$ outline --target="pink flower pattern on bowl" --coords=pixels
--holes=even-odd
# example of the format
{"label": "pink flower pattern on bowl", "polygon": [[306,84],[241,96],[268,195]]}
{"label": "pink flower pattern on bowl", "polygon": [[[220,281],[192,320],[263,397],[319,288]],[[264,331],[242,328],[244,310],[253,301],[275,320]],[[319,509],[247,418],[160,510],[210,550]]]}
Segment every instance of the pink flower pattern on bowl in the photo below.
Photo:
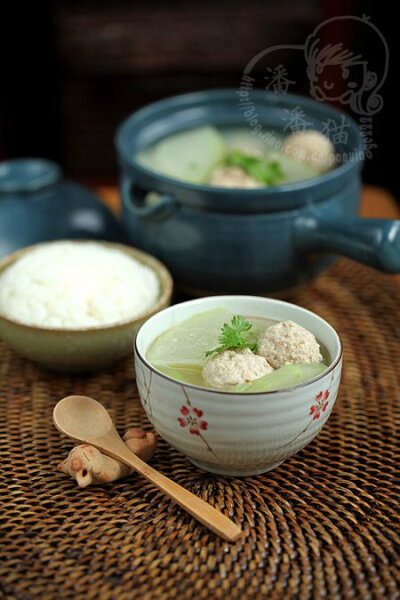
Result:
{"label": "pink flower pattern on bowl", "polygon": [[309,414],[313,416],[313,420],[318,419],[321,415],[321,413],[325,412],[328,406],[329,390],[325,390],[325,392],[321,391],[315,396],[315,403],[310,408]]}
{"label": "pink flower pattern on bowl", "polygon": [[193,408],[183,405],[180,410],[182,417],[178,417],[178,421],[181,427],[189,427],[189,433],[200,436],[200,430],[207,431],[208,423],[200,418],[203,416],[203,411],[194,407]]}
{"label": "pink flower pattern on bowl", "polygon": [[181,387],[183,394],[186,400],[186,404],[182,405],[180,409],[180,414],[183,415],[177,418],[177,419],[181,428],[185,428],[187,427],[190,434],[198,436],[206,448],[210,452],[216,457],[216,454],[202,433],[208,429],[208,422],[202,419],[204,413],[201,409],[192,406],[192,403],[188,394],[183,385]]}
{"label": "pink flower pattern on bowl", "polygon": [[[330,395],[329,389],[319,392],[315,397],[314,401],[315,403],[310,407],[309,414],[313,417],[303,429],[293,438],[288,442],[279,448],[281,449],[290,445],[303,435],[310,427],[315,420],[319,419],[322,413],[325,413],[328,407],[329,403],[328,399]],[[331,383],[334,381],[332,376]]]}

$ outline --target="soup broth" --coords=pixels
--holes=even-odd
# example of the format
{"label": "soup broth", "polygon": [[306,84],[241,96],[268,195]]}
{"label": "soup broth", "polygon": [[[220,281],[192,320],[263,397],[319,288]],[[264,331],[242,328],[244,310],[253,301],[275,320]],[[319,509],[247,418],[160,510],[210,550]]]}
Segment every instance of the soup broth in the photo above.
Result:
{"label": "soup broth", "polygon": [[177,179],[193,183],[226,187],[253,188],[286,184],[316,177],[324,172],[323,163],[310,161],[310,157],[317,156],[320,151],[324,158],[327,151],[334,152],[328,139],[318,132],[313,132],[314,138],[303,143],[296,139],[294,148],[288,153],[285,148],[285,142],[293,136],[285,136],[281,130],[271,129],[260,135],[247,127],[227,126],[219,127],[209,124],[184,131],[165,137],[139,153],[136,157],[142,165],[152,170]]}
{"label": "soup broth", "polygon": [[[222,325],[230,322],[233,315],[221,308],[217,308],[196,315],[164,332],[153,341],[148,350],[146,358],[151,365],[159,371],[177,381],[205,388],[214,389],[204,378],[202,370],[208,359],[205,353],[218,346]],[[316,377],[325,371],[330,363],[330,357],[325,347],[319,343],[320,349],[323,359],[323,363],[299,364],[289,364],[278,368],[269,374],[249,382],[227,387],[221,390],[239,393],[247,393],[266,392],[293,386]],[[252,333],[256,339],[269,327],[276,325],[279,321],[266,318],[247,316],[246,320],[251,324]]]}

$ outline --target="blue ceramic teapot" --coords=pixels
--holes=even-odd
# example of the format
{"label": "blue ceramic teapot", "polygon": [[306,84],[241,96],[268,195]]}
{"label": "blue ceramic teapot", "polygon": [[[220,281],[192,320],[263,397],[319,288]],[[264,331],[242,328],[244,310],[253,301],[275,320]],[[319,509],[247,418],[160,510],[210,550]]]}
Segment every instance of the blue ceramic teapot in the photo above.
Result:
{"label": "blue ceramic teapot", "polygon": [[[347,138],[335,145],[335,151],[351,158],[324,175],[296,183],[257,189],[228,189],[179,181],[151,171],[136,160],[137,153],[167,135],[204,124],[245,126],[236,90],[225,89],[187,94],[166,99],[143,108],[126,120],[117,132],[116,143],[121,169],[121,194],[123,209],[123,222],[132,243],[157,256],[169,267],[181,288],[196,294],[219,292],[228,293],[268,293],[281,292],[311,278],[332,263],[335,252],[388,272],[400,272],[400,221],[358,218],[364,144],[357,125],[345,114],[318,102],[295,95],[279,95],[259,90],[251,91],[251,100],[260,121],[271,129],[280,129],[286,115],[297,108],[303,110],[310,128],[320,130],[328,119],[344,122]],[[151,203],[144,201],[151,191]]]}
{"label": "blue ceramic teapot", "polygon": [[95,196],[83,187],[73,182],[63,179],[59,167],[54,163],[41,159],[30,158],[6,161],[0,164],[0,258],[20,248],[39,242],[65,238],[86,238],[103,239],[111,241],[126,241],[124,233],[114,216]]}

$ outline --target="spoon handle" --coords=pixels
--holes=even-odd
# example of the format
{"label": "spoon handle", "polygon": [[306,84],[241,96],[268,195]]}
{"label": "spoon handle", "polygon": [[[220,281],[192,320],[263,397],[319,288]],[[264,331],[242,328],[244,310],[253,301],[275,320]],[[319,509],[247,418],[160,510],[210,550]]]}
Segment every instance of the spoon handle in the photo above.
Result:
{"label": "spoon handle", "polygon": [[90,438],[89,443],[95,446],[103,452],[129,466],[138,472],[145,478],[152,483],[186,511],[208,528],[216,534],[228,541],[236,541],[240,536],[242,532],[241,528],[219,511],[198,497],[147,464],[130,451],[122,441],[117,439],[117,441],[114,435],[109,437],[105,436],[102,438]]}

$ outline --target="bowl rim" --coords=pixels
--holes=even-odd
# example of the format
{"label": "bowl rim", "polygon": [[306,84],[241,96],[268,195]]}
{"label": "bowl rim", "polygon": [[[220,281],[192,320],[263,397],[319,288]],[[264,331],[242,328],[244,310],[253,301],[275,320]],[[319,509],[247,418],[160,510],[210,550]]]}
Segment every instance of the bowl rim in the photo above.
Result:
{"label": "bowl rim", "polygon": [[39,247],[48,246],[59,242],[80,243],[94,243],[119,250],[135,258],[144,265],[152,269],[157,276],[160,286],[160,292],[156,303],[151,306],[147,311],[139,314],[133,319],[115,322],[109,325],[103,325],[81,328],[44,327],[20,322],[5,316],[0,313],[0,321],[21,329],[37,331],[51,335],[63,334],[76,335],[87,333],[99,333],[111,331],[115,329],[124,328],[129,325],[133,326],[153,316],[166,307],[172,298],[173,288],[173,281],[171,273],[163,263],[154,256],[136,248],[125,244],[110,242],[106,240],[97,240],[85,238],[67,239],[61,239],[42,242],[24,247],[4,257],[0,262],[0,277],[3,272],[13,264],[22,256]]}
{"label": "bowl rim", "polygon": [[[278,193],[287,195],[303,189],[318,188],[329,182],[347,174],[356,167],[362,168],[363,160],[359,157],[339,164],[329,171],[310,178],[296,182],[256,188],[228,188],[208,184],[188,182],[152,170],[141,164],[136,155],[128,157],[124,147],[128,142],[128,131],[130,126],[155,110],[172,106],[176,112],[185,108],[185,101],[204,101],[221,98],[237,92],[237,88],[223,88],[205,89],[191,92],[172,95],[150,103],[136,110],[123,120],[118,127],[115,134],[114,141],[117,151],[125,162],[147,177],[155,178],[165,183],[176,186],[180,189],[190,190],[194,189],[199,192],[212,192],[220,196],[238,195],[251,193],[254,197],[268,196]],[[350,115],[332,106],[309,97],[298,94],[278,94],[257,89],[251,91],[256,97],[265,101],[266,96],[276,103],[279,98],[296,103],[309,109],[319,105],[325,109],[328,115],[344,116],[349,125],[358,137],[356,152],[363,152],[362,139],[358,125]]]}
{"label": "bowl rim", "polygon": [[[217,300],[230,298],[247,300],[252,299],[267,300],[272,303],[293,306],[308,314],[321,320],[331,329],[339,344],[339,349],[337,355],[327,369],[320,374],[304,382],[291,386],[265,392],[234,392],[209,388],[205,388],[197,385],[179,381],[163,373],[150,364],[138,349],[138,336],[140,340],[140,330],[134,341],[134,352],[136,357],[150,370],[157,375],[175,384],[193,389],[203,393],[209,393],[228,396],[241,398],[243,396],[250,397],[267,396],[295,392],[299,389],[303,388],[320,380],[333,371],[339,365],[342,360],[343,354],[343,344],[339,335],[330,323],[312,311],[301,306],[286,301],[273,298],[252,295],[219,295],[217,296],[209,296],[175,304],[162,310],[159,314],[165,311],[172,310],[181,305],[198,304],[209,298]],[[143,327],[151,325],[151,317]]]}

